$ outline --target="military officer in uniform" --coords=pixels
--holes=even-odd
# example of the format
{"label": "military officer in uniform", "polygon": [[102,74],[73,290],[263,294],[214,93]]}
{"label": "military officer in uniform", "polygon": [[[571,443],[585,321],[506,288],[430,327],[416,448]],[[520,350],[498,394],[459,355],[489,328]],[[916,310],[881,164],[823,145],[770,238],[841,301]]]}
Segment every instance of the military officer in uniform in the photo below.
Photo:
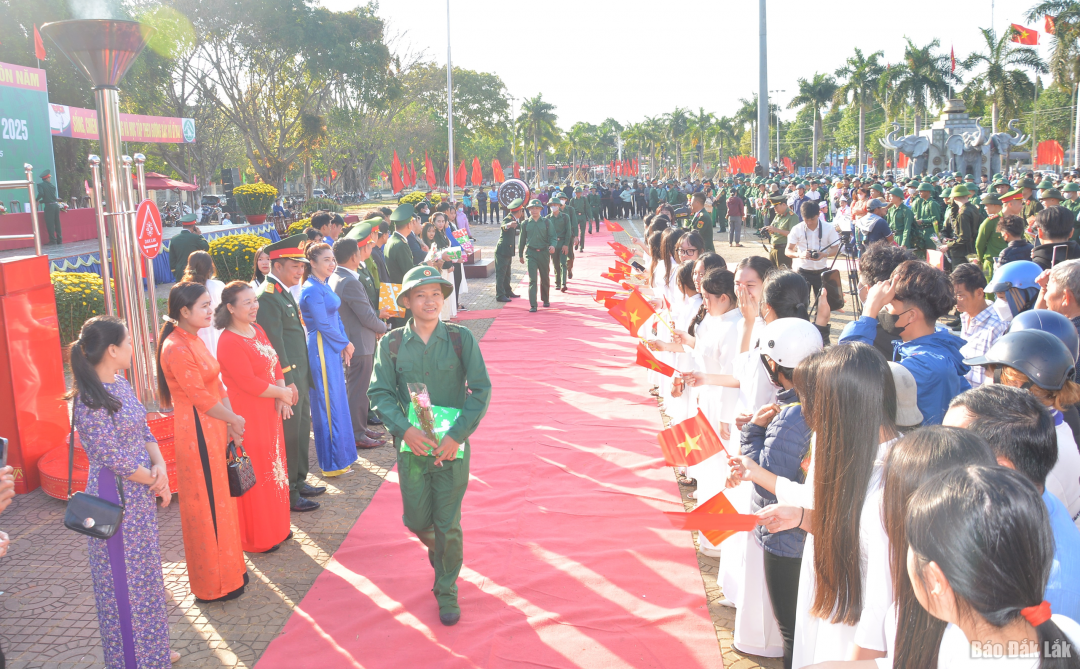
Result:
{"label": "military officer in uniform", "polygon": [[[461,619],[456,583],[463,561],[463,535],[460,521],[462,501],[468,484],[471,453],[469,437],[477,429],[490,404],[492,385],[474,335],[467,328],[439,320],[444,300],[450,296],[454,286],[431,267],[417,266],[406,275],[398,304],[415,314],[403,328],[393,330],[381,339],[375,353],[374,377],[368,394],[393,437],[397,453],[398,475],[403,506],[403,523],[428,548],[428,559],[434,570],[433,592],[438,604],[440,622],[449,627]],[[432,406],[461,411],[437,444],[408,421],[409,384],[425,383]],[[402,451],[402,441],[409,449]]]}
{"label": "military officer in uniform", "polygon": [[258,295],[259,305],[256,321],[264,330],[279,359],[284,377],[285,384],[298,394],[299,400],[293,408],[292,417],[283,422],[289,482],[291,510],[302,512],[318,509],[320,504],[306,498],[325,493],[325,487],[315,487],[306,482],[309,466],[311,419],[309,394],[310,380],[306,336],[299,309],[289,289],[301,281],[307,261],[300,246],[308,241],[306,235],[298,234],[264,247],[271,261],[271,273],[267,275]]}
{"label": "military officer in uniform", "polygon": [[181,217],[180,222],[183,227],[180,233],[173,237],[170,241],[168,250],[171,267],[175,280],[179,280],[185,270],[188,258],[192,252],[200,250],[209,251],[209,242],[199,234],[195,233],[196,219],[196,214],[189,214]]}
{"label": "military officer in uniform", "polygon": [[[1080,217],[1080,182],[1070,181],[1063,185],[1061,191],[1065,198],[1060,205],[1071,211],[1074,217]],[[1075,241],[1080,241],[1080,218],[1077,221],[1074,225],[1076,231],[1072,238]]]}
{"label": "military officer in uniform", "polygon": [[948,240],[938,249],[948,255],[952,269],[968,261],[967,256],[975,251],[974,247],[979,220],[977,209],[973,204],[969,202],[970,192],[966,186],[961,183],[953,187],[951,193],[952,202],[949,207],[942,232],[942,236]]}
{"label": "military officer in uniform", "polygon": [[1021,215],[1028,226],[1034,225],[1034,216],[1044,208],[1034,196],[1034,190],[1036,185],[1033,179],[1026,177],[1021,179],[1018,186],[1021,190],[1024,201]]}
{"label": "military officer in uniform", "polygon": [[[393,284],[401,284],[407,272],[413,268],[416,264],[413,252],[408,240],[409,230],[414,217],[414,208],[412,204],[404,204],[398,206],[392,213],[390,218],[391,224],[395,229],[384,249],[384,254],[389,275],[389,282]],[[410,314],[404,316],[390,318],[390,327],[403,327]]]}
{"label": "military officer in uniform", "polygon": [[981,202],[988,216],[981,223],[976,237],[975,250],[980,266],[988,277],[992,276],[994,268],[994,260],[1008,245],[997,230],[997,225],[1001,218],[1001,213],[1003,205],[997,193],[989,192],[981,197]]}
{"label": "military officer in uniform", "polygon": [[943,221],[942,206],[933,198],[934,190],[932,184],[928,182],[922,182],[918,187],[918,198],[912,201],[911,206],[916,223],[925,233],[929,234],[938,232]]}
{"label": "military officer in uniform", "polygon": [[495,250],[496,282],[496,302],[508,302],[519,296],[511,290],[511,268],[517,240],[524,214],[524,202],[522,198],[516,198],[509,205],[507,215],[502,219],[500,236]]}
{"label": "military officer in uniform", "polygon": [[555,274],[555,289],[566,293],[567,268],[569,252],[573,239],[576,235],[575,227],[572,223],[569,215],[562,211],[563,203],[559,197],[552,197],[549,201],[549,219],[552,223],[556,239],[555,246],[555,252],[552,258]]}
{"label": "military officer in uniform", "polygon": [[549,261],[555,250],[556,237],[554,227],[549,219],[540,216],[543,206],[539,199],[532,199],[528,204],[529,218],[525,219],[522,225],[521,236],[519,244],[519,261],[526,264],[526,249],[528,253],[527,264],[530,282],[529,288],[530,312],[537,312],[537,292],[538,286],[543,306],[550,307],[549,292],[550,288]]}
{"label": "military officer in uniform", "polygon": [[702,238],[705,250],[709,252],[714,252],[713,235],[713,223],[709,214],[704,208],[706,197],[705,191],[698,191],[691,196],[690,207],[690,212],[691,216],[687,220],[689,229],[697,231]]}
{"label": "military officer in uniform", "polygon": [[769,255],[770,259],[777,268],[791,268],[791,258],[786,256],[787,238],[793,228],[800,222],[797,216],[791,212],[786,199],[783,195],[769,196],[768,200],[776,213],[770,225],[763,226],[764,230],[770,234],[770,240],[772,247]]}
{"label": "military officer in uniform", "polygon": [[39,174],[40,182],[36,184],[37,194],[37,201],[43,204],[45,223],[49,239],[49,244],[62,244],[62,233],[60,219],[60,213],[61,209],[57,195],[57,191],[51,180],[51,170],[46,169]]}

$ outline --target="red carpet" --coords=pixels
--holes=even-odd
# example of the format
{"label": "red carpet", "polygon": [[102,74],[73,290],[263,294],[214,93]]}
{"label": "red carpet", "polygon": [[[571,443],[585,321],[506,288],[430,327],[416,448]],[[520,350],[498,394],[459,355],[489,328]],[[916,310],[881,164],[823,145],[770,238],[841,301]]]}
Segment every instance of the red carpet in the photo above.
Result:
{"label": "red carpet", "polygon": [[610,264],[609,233],[587,236],[588,252],[579,256],[569,294],[552,292],[552,307],[530,315],[527,299],[516,299],[501,311],[480,343],[494,385],[493,404],[472,440],[472,476],[463,509],[465,562],[458,588],[463,619],[455,628],[442,627],[431,588],[433,577],[423,546],[402,526],[400,496],[393,471],[260,662],[259,669],[306,667],[585,667],[590,669],[618,667],[723,667],[690,534],[671,528],[662,511],[682,511],[672,471],[663,465],[655,435],[662,428],[654,402],[647,392],[644,369],[632,365],[635,342],[590,297],[596,289],[610,287],[598,275]]}

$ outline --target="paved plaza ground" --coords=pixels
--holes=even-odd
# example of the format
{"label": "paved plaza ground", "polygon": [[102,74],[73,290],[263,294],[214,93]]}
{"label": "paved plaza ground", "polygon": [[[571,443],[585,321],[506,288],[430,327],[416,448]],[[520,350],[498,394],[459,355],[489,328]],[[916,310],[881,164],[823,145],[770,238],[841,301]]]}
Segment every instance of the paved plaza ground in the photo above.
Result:
{"label": "paved plaza ground", "polygon": [[[165,584],[168,589],[172,647],[183,655],[178,667],[252,667],[282,628],[392,469],[396,457],[391,445],[361,452],[360,464],[352,474],[329,481],[321,479],[312,445],[310,453],[312,483],[327,486],[327,493],[316,499],[324,505],[313,513],[292,513],[294,538],[272,554],[245,554],[252,581],[243,598],[225,603],[197,604],[188,587],[177,502],[158,512]],[[103,666],[93,592],[86,552],[86,539],[62,527],[64,504],[38,491],[18,497],[0,519],[0,527],[12,537],[7,557],[0,558],[0,638],[10,669],[52,669]],[[741,655],[731,647],[734,610],[718,605],[723,595],[716,582],[718,560],[698,554],[703,587],[727,668],[781,667],[780,661]],[[470,280],[463,302],[470,311],[501,309],[502,304],[495,301],[494,277]],[[745,256],[764,253],[752,236],[742,248],[728,248],[726,242],[716,246],[731,266]],[[499,227],[489,224],[472,227],[485,257],[492,257]],[[482,339],[493,318],[460,321]],[[850,314],[834,315],[833,341]],[[514,260],[514,286],[524,277],[525,268]],[[681,486],[684,502],[689,510],[695,503],[685,496],[693,488]],[[620,223],[640,234],[640,220]],[[371,630],[372,643],[378,643],[379,630]]]}

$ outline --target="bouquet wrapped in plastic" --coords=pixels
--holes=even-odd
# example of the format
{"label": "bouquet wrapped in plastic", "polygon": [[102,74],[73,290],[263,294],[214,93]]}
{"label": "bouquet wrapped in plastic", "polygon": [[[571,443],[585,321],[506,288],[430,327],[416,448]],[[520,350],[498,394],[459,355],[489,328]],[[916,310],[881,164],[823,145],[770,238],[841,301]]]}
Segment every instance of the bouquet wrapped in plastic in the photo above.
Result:
{"label": "bouquet wrapped in plastic", "polygon": [[452,234],[459,243],[463,252],[467,254],[472,254],[474,250],[473,244],[469,238],[468,233],[464,230],[457,230],[452,232]]}
{"label": "bouquet wrapped in plastic", "polygon": [[[432,404],[428,390],[424,383],[408,383],[408,388],[410,399],[408,418],[410,424],[423,432],[431,444],[438,446],[442,438],[451,428],[461,412],[458,408],[436,406]],[[402,440],[400,450],[404,452],[412,452],[410,447]],[[464,457],[464,443],[458,447],[457,457]]]}

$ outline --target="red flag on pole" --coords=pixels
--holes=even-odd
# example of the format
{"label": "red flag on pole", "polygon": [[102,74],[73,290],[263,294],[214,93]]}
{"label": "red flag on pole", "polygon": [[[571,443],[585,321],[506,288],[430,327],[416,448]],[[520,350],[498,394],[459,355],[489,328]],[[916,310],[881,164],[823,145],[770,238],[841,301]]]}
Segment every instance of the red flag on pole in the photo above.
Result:
{"label": "red flag on pole", "polygon": [[1055,28],[1056,16],[1046,15],[1045,18],[1045,32],[1051,35],[1056,35],[1056,26]]}
{"label": "red flag on pole", "polygon": [[660,361],[639,341],[636,348],[637,354],[635,363],[639,365],[668,377],[672,377],[677,370],[670,366]]}
{"label": "red flag on pole", "polygon": [[1011,24],[1011,28],[1012,32],[1011,41],[1017,43],[1024,45],[1038,45],[1038,32],[1032,29],[1016,24]]}
{"label": "red flag on pole", "polygon": [[393,154],[391,169],[391,181],[392,189],[395,193],[404,190],[404,183],[401,176],[401,164],[396,149]]}
{"label": "red flag on pole", "polygon": [[478,157],[474,157],[472,168],[471,180],[474,186],[479,186],[482,182],[482,174],[481,165]]}
{"label": "red flag on pole", "polygon": [[332,181],[337,179],[338,172],[335,169],[330,169]]}
{"label": "red flag on pole", "polygon": [[752,514],[740,514],[726,497],[724,493],[720,492],[707,500],[700,502],[691,513],[675,512],[663,512],[676,528],[689,530],[698,529],[714,545],[718,545],[737,531],[750,531],[757,523],[757,516]]}
{"label": "red flag on pole", "polygon": [[630,265],[620,261],[616,261],[615,266],[615,271],[626,274],[633,274],[633,269]]}
{"label": "red flag on pole", "polygon": [[608,299],[613,297],[616,295],[616,291],[599,290],[598,288],[595,295],[594,300],[599,303],[604,303]]}
{"label": "red flag on pole", "polygon": [[506,180],[499,160],[496,158],[491,161],[492,163],[493,181],[496,183],[501,183]]}
{"label": "red flag on pole", "polygon": [[627,298],[624,306],[627,316],[627,321],[630,325],[629,331],[632,335],[637,336],[638,331],[643,324],[651,317],[655,315],[655,311],[645,298],[635,288]]}
{"label": "red flag on pole", "polygon": [[725,450],[718,436],[700,409],[696,415],[663,431],[658,434],[658,441],[664,454],[666,464],[670,466],[685,466],[698,464],[709,457]]}
{"label": "red flag on pole", "polygon": [[43,41],[36,25],[34,27],[34,37],[35,55],[38,60],[46,60],[46,53]]}
{"label": "red flag on pole", "polygon": [[518,162],[514,162],[513,169],[513,176],[516,180],[520,178],[520,166]]}
{"label": "red flag on pole", "polygon": [[624,231],[623,227],[619,224],[605,219],[605,223],[606,229],[610,232],[615,232]]}
{"label": "red flag on pole", "polygon": [[600,275],[601,277],[612,281],[616,283],[621,283],[626,279],[626,275],[617,273],[605,272]]}
{"label": "red flag on pole", "polygon": [[955,52],[954,47],[951,46],[950,53],[951,68],[951,72],[955,72],[956,66]]}
{"label": "red flag on pole", "polygon": [[425,178],[430,188],[434,188],[437,184],[437,177],[431,160],[427,152],[425,152]]}
{"label": "red flag on pole", "polygon": [[467,176],[467,169],[466,164],[464,158],[459,167],[455,176],[455,184],[459,185],[463,188],[466,184]]}

